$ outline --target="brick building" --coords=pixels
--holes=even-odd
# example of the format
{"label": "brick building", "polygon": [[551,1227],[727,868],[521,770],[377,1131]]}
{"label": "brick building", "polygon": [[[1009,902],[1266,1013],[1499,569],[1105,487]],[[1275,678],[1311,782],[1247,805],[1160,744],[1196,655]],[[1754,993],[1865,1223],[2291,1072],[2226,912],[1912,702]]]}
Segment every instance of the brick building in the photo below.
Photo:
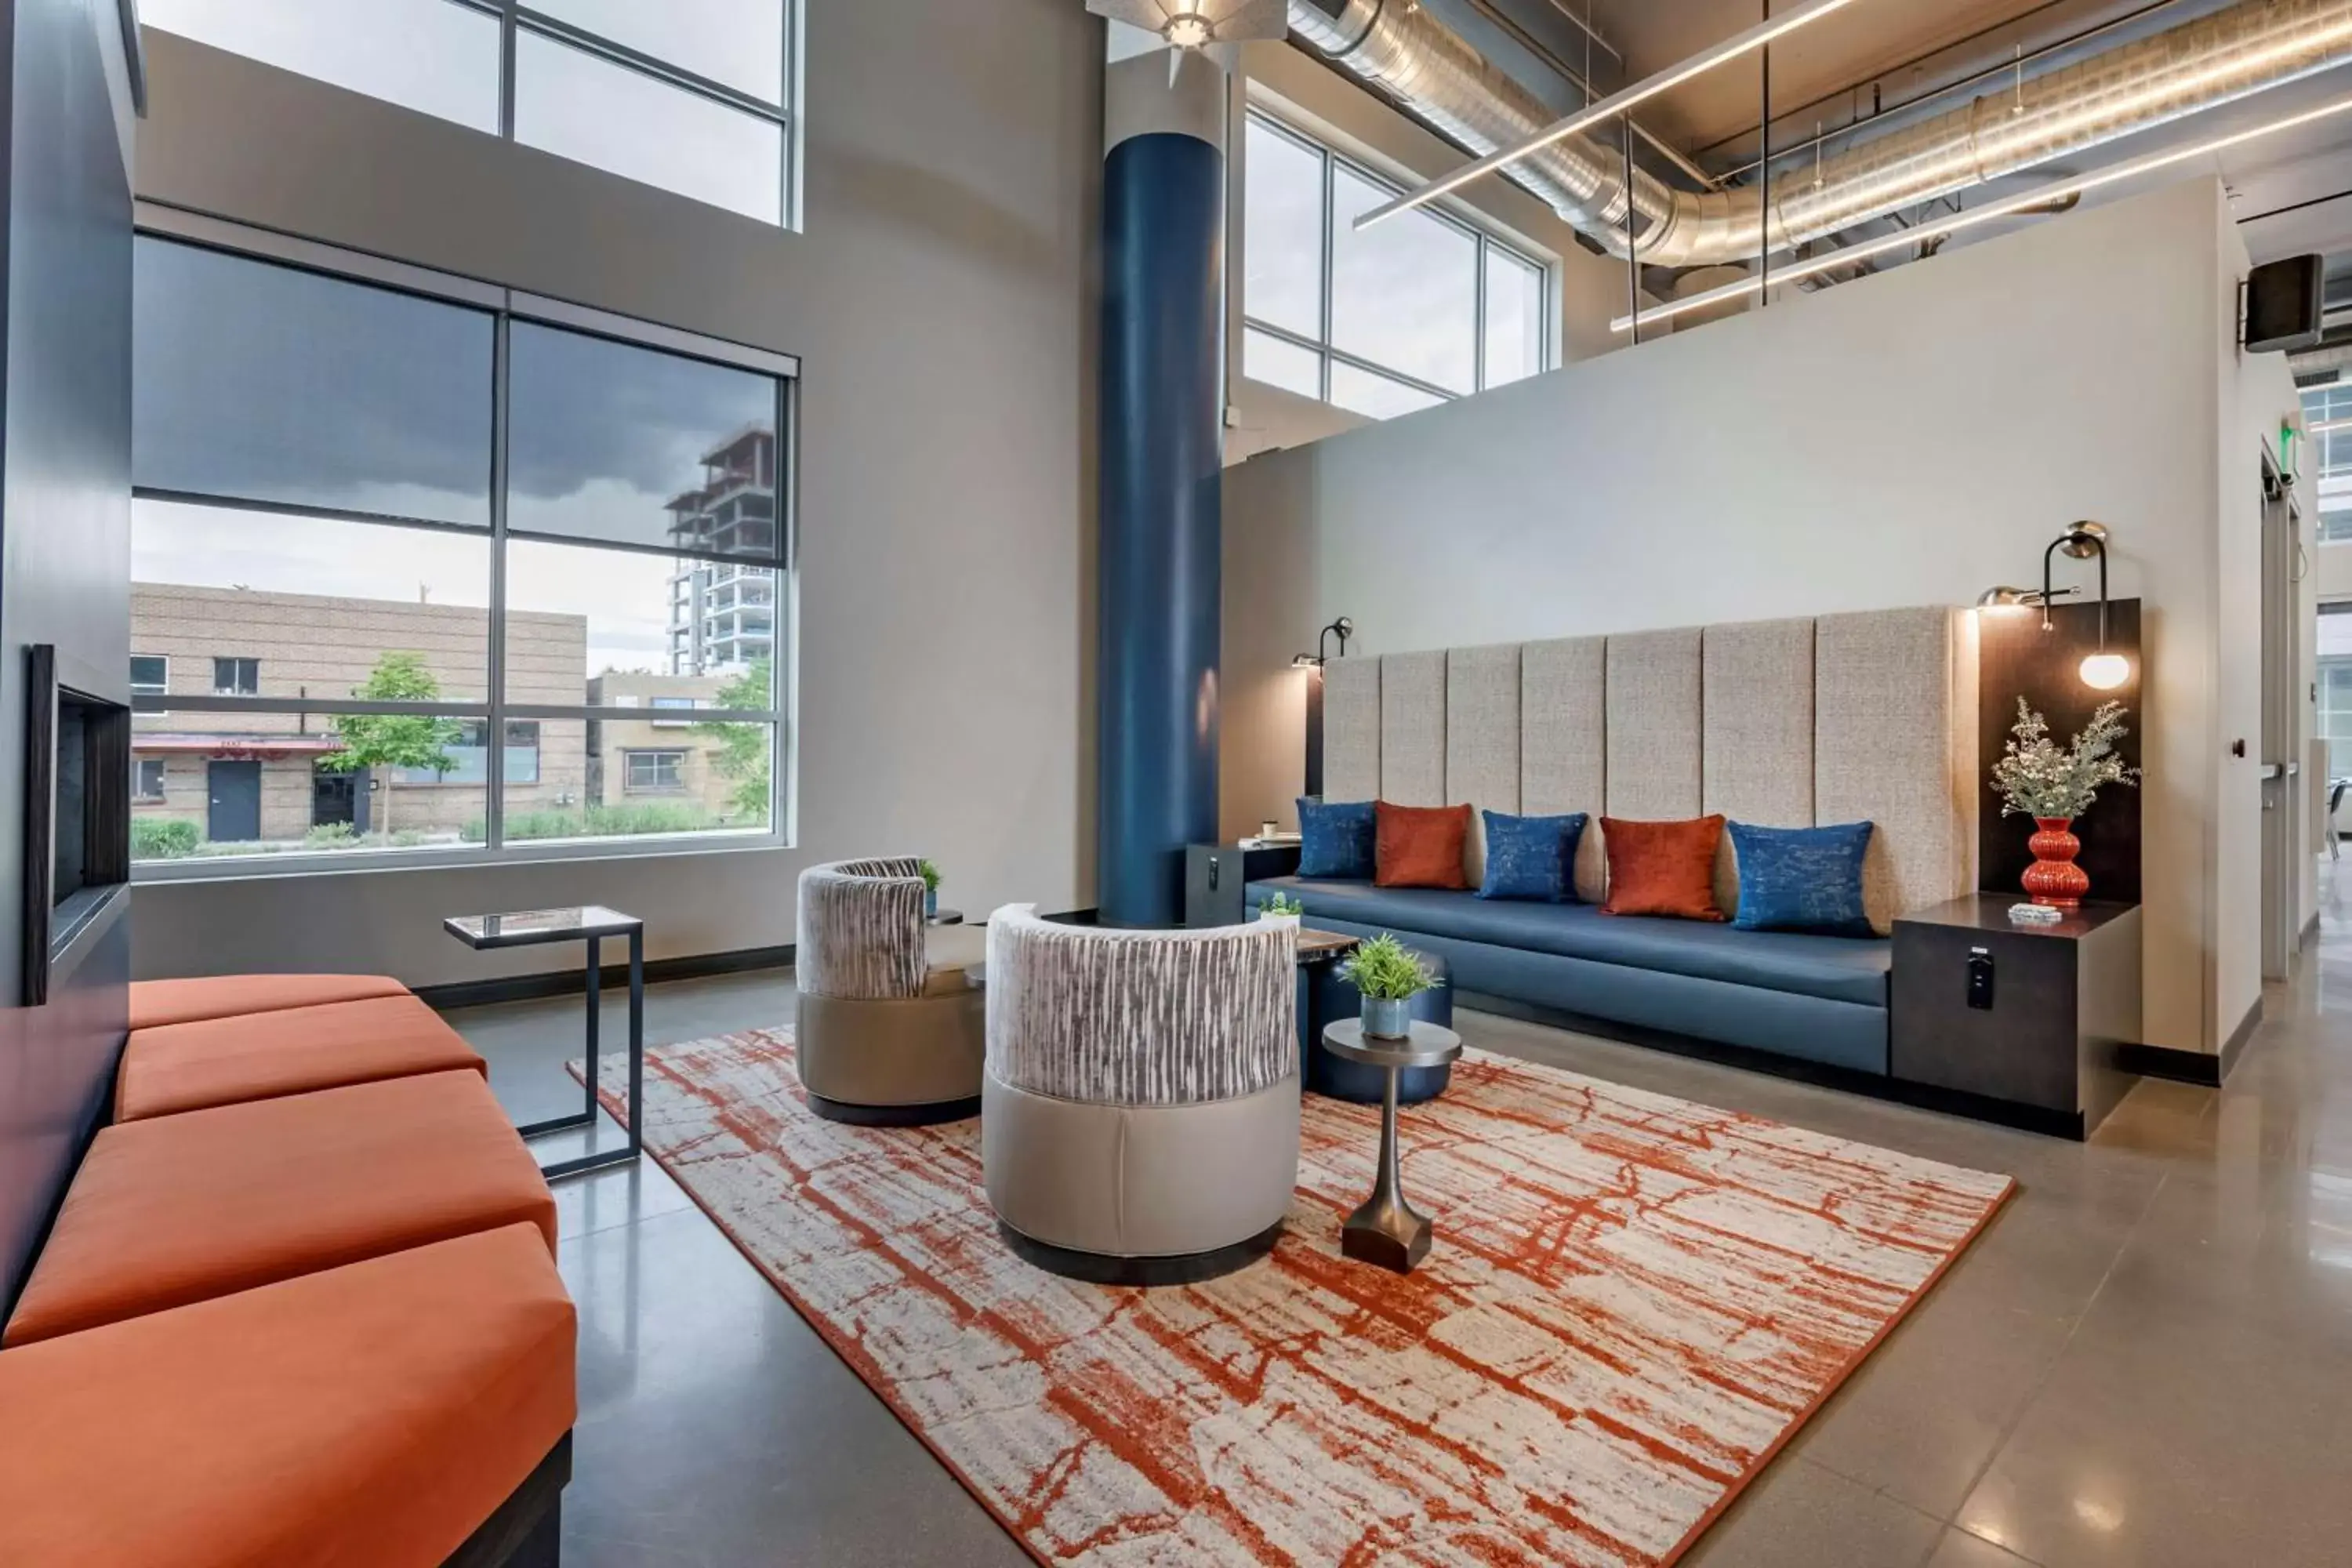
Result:
{"label": "brick building", "polygon": [[590,703],[616,710],[613,717],[596,719],[587,726],[589,796],[605,805],[684,804],[712,819],[745,825],[734,799],[740,781],[727,776],[715,763],[720,749],[709,734],[696,730],[693,710],[715,706],[729,679],[716,676],[671,676],[637,672],[614,672],[589,680]]}
{"label": "brick building", "polygon": [[[381,833],[456,843],[478,831],[486,805],[487,720],[461,721],[448,771],[390,770],[391,777],[329,771],[319,764],[343,748],[331,718],[320,714],[172,712],[139,714],[133,733],[133,805],[138,818],[187,820],[210,842],[299,843],[318,828]],[[488,615],[483,609],[395,601],[136,583],[131,592],[131,682],[136,695],[239,695],[319,700],[355,694],[388,651],[417,654],[438,683],[441,701],[487,701]],[[587,801],[587,725],[583,721],[509,721],[505,752],[508,813],[574,808]],[[516,613],[508,616],[509,701],[579,706],[586,696],[586,619],[577,616]]]}

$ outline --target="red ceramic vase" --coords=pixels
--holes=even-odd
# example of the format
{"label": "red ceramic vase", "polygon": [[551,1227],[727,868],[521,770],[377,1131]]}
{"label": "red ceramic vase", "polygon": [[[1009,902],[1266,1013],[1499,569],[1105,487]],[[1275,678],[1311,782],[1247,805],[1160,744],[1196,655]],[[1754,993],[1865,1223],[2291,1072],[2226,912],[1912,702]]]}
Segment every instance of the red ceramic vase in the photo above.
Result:
{"label": "red ceramic vase", "polygon": [[2034,904],[2063,910],[2076,910],[2091,889],[2088,875],[2074,862],[2082,848],[2081,841],[2071,830],[2071,819],[2036,819],[2038,830],[2028,842],[2036,862],[2023,874],[2022,884]]}

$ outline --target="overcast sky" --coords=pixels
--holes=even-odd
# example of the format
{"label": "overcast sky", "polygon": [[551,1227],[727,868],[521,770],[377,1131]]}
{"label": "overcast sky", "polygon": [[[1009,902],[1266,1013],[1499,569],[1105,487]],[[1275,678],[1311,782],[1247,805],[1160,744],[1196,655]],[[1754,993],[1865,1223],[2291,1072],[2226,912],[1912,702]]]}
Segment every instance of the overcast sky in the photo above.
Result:
{"label": "overcast sky", "polygon": [[[491,318],[464,308],[151,238],[139,245],[133,466],[141,486],[486,528],[490,521]],[[777,384],[768,377],[521,321],[511,330],[509,522],[516,529],[649,545],[667,542],[671,500],[705,483],[704,455],[748,427],[773,428]],[[480,606],[488,604],[489,549],[485,537],[143,500],[133,536],[136,580]],[[583,615],[589,621],[589,676],[609,669],[664,669],[673,558],[518,541],[509,548],[509,602],[512,609]]]}

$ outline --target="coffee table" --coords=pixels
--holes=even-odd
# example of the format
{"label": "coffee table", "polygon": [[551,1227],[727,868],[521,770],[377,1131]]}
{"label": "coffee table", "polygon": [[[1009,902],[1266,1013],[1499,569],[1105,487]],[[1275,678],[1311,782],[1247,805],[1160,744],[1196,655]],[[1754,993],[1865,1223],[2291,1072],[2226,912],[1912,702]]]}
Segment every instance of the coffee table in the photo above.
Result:
{"label": "coffee table", "polygon": [[583,1111],[530,1124],[519,1129],[525,1140],[596,1126],[599,1117],[599,1032],[601,1017],[601,941],[608,937],[625,937],[628,943],[629,1013],[627,1123],[625,1145],[541,1167],[550,1181],[636,1161],[642,1149],[644,1039],[643,921],[597,905],[537,910],[445,919],[445,931],[475,950],[485,951],[583,941],[586,945],[585,1104]]}
{"label": "coffee table", "polygon": [[1410,1207],[1401,1189],[1398,1124],[1398,1076],[1404,1070],[1449,1065],[1462,1055],[1463,1039],[1451,1029],[1415,1020],[1404,1038],[1387,1038],[1364,1035],[1360,1018],[1331,1023],[1323,1032],[1323,1047],[1337,1056],[1385,1070],[1386,1085],[1382,1104],[1381,1149],[1374,1188],[1369,1199],[1344,1223],[1341,1251],[1348,1258],[1407,1274],[1428,1254],[1434,1235],[1431,1221]]}

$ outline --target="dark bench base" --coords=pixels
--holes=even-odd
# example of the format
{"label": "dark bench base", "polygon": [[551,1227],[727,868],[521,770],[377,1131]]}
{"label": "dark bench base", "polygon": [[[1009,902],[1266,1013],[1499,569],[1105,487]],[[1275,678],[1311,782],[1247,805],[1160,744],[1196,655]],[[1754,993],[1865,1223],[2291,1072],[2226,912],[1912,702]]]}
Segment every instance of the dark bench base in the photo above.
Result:
{"label": "dark bench base", "polygon": [[561,1557],[562,1495],[572,1476],[572,1437],[568,1432],[526,1479],[472,1536],[444,1562],[442,1568],[558,1568]]}
{"label": "dark bench base", "polygon": [[1584,1016],[1551,1007],[1487,994],[1463,993],[1455,998],[1461,1007],[1723,1066],[1926,1110],[2081,1142],[2087,1136],[2080,1119],[2028,1105],[1896,1079],[1871,1072]]}

